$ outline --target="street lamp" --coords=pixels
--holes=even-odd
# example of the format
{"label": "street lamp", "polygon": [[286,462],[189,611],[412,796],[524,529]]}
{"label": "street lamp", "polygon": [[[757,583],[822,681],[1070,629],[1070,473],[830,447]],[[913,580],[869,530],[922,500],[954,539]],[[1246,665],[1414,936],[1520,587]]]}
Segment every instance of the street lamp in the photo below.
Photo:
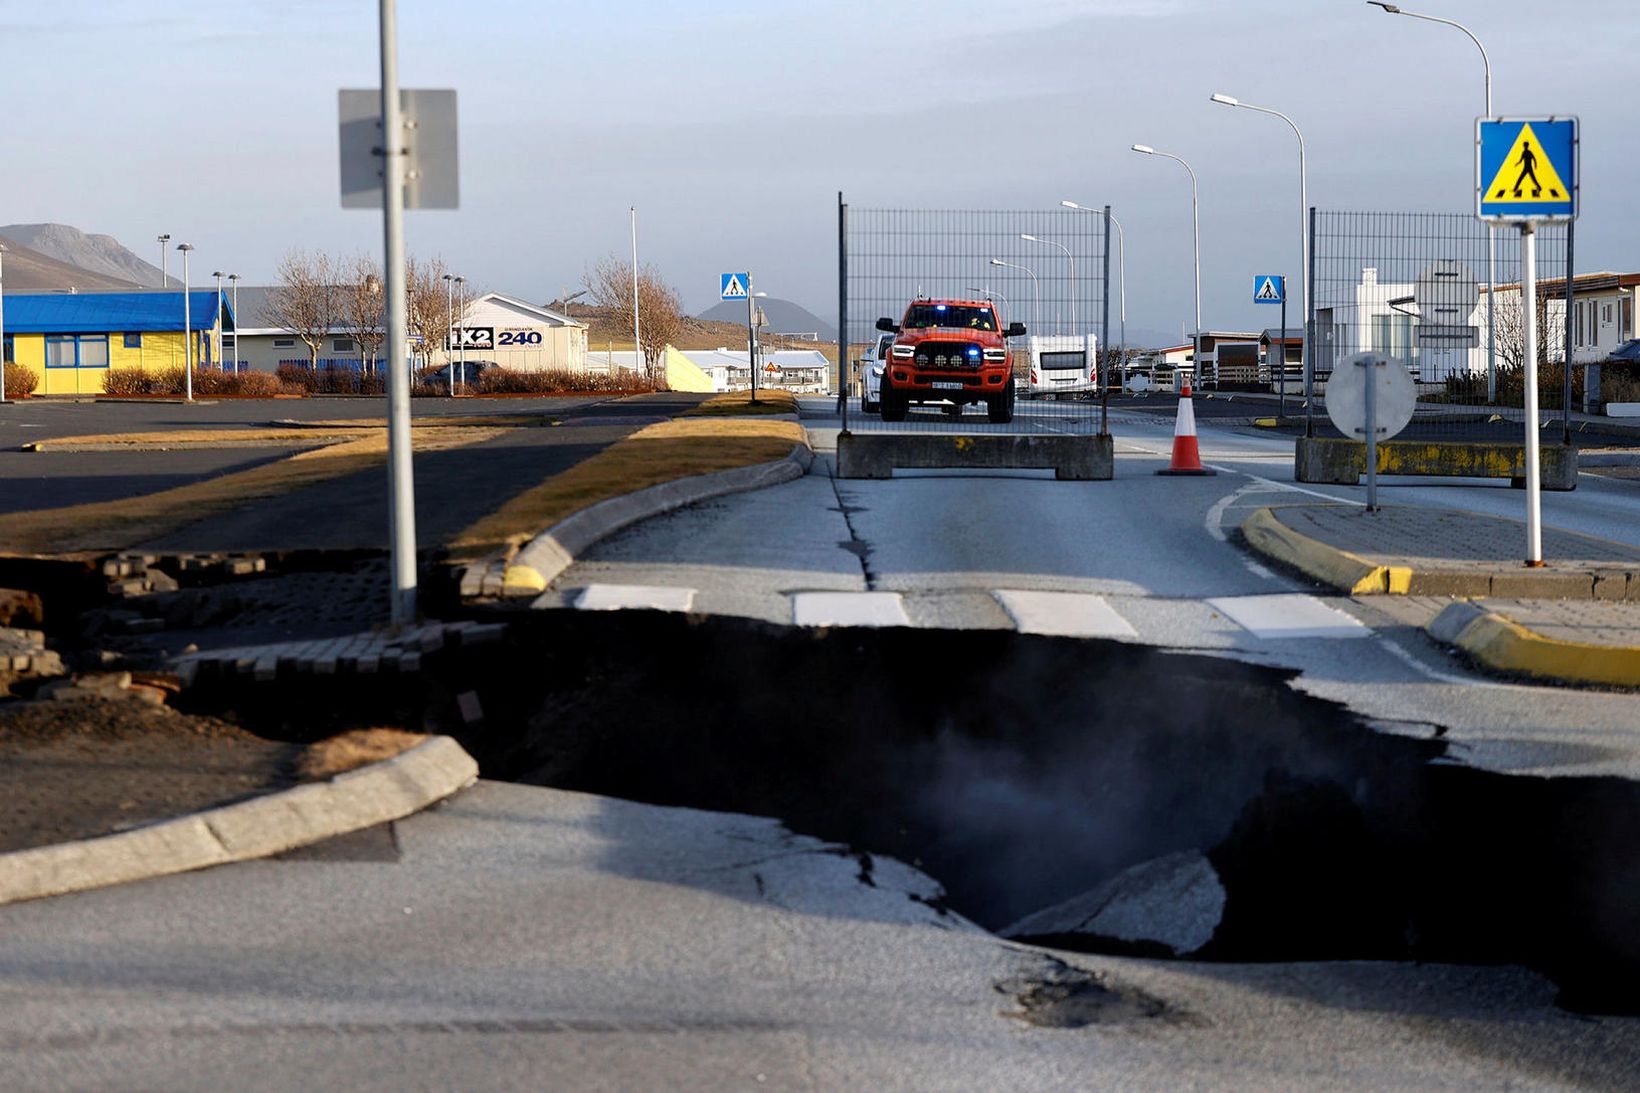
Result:
{"label": "street lamp", "polygon": [[223,271],[213,271],[213,275],[217,281],[217,314],[218,320],[215,326],[215,366],[220,370],[222,365],[222,313],[224,301],[222,283],[227,274]]}
{"label": "street lamp", "polygon": [[[1301,370],[1306,380],[1305,396],[1307,401],[1313,395],[1310,362],[1312,356],[1310,322],[1311,288],[1308,275],[1309,263],[1309,237],[1307,221],[1307,174],[1304,138],[1299,128],[1292,119],[1280,111],[1244,102],[1225,94],[1212,94],[1211,101],[1227,106],[1246,109],[1278,117],[1287,123],[1298,138],[1300,178],[1300,228],[1301,250],[1300,279],[1305,335],[1302,350]],[[1286,357],[1287,333],[1285,327],[1281,333],[1281,372],[1279,380],[1284,396],[1286,384]]]}
{"label": "street lamp", "polygon": [[168,277],[166,264],[167,260],[167,245],[172,236],[168,233],[157,235],[157,241],[160,247],[162,276],[162,288],[168,288]]}
{"label": "street lamp", "polygon": [[446,273],[441,276],[447,286],[447,327],[446,364],[449,374],[449,385],[450,397],[455,397],[455,383],[454,350],[455,346],[453,292],[454,275]]}
{"label": "street lamp", "polygon": [[[1110,223],[1117,229],[1119,249],[1120,310],[1120,336],[1119,363],[1125,370],[1125,234],[1122,226],[1114,215],[1110,215]],[[1103,215],[1108,215],[1104,209],[1084,206],[1070,200],[1062,200],[1060,204],[1069,209]]]}
{"label": "street lamp", "polygon": [[236,376],[239,372],[238,338],[237,325],[239,314],[237,304],[237,283],[241,276],[236,273],[229,273],[227,276],[231,286],[232,308],[232,314],[235,324],[235,330],[233,342],[233,348],[232,371]]}
{"label": "street lamp", "polygon": [[1157,150],[1150,146],[1135,143],[1130,149],[1138,153],[1163,157],[1180,163],[1189,172],[1192,193],[1195,283],[1195,332],[1192,365],[1192,380],[1199,380],[1201,363],[1201,266],[1199,220],[1199,195],[1196,175],[1188,163],[1179,156]]}
{"label": "street lamp", "polygon": [[[1488,402],[1496,402],[1496,347],[1494,302],[1497,288],[1496,275],[1496,246],[1495,223],[1487,222],[1488,241],[1487,354]],[[1387,14],[1400,15],[1453,27],[1466,35],[1479,51],[1483,62],[1484,78],[1484,117],[1493,118],[1492,93],[1492,74],[1489,56],[1479,38],[1464,25],[1451,19],[1404,10],[1397,5],[1376,0],[1368,0],[1369,5],[1381,7]]]}
{"label": "street lamp", "polygon": [[190,299],[189,288],[189,255],[194,248],[191,244],[181,243],[176,248],[182,253],[183,265],[183,275],[182,279],[184,312],[185,384],[185,399],[191,402],[193,398],[192,387],[193,360]]}
{"label": "street lamp", "polygon": [[1006,305],[1009,299],[1003,294],[987,288],[982,288],[974,286],[965,286],[964,291],[975,293],[986,300],[999,299]]}
{"label": "street lamp", "polygon": [[1005,267],[1024,271],[1030,276],[1033,282],[1033,315],[1032,330],[1040,334],[1040,299],[1039,282],[1037,276],[1032,269],[1023,265],[1012,263],[993,257],[990,261],[991,266]]}
{"label": "street lamp", "polygon": [[[1070,265],[1070,296],[1072,327],[1072,333],[1077,334],[1080,330],[1077,318],[1076,307],[1076,273],[1074,257],[1067,246],[1057,241],[1041,238],[1031,234],[1021,233],[1020,238],[1026,241],[1035,242],[1056,247],[1065,253]],[[1056,311],[1056,325],[1058,325],[1058,317]]]}
{"label": "street lamp", "polygon": [[[453,282],[456,287],[456,294],[460,317],[458,347],[457,371],[460,376],[462,385],[465,386],[465,351],[467,339],[465,335],[466,307],[465,287],[466,279],[462,276],[454,276]],[[452,379],[452,391],[454,391],[454,373]]]}

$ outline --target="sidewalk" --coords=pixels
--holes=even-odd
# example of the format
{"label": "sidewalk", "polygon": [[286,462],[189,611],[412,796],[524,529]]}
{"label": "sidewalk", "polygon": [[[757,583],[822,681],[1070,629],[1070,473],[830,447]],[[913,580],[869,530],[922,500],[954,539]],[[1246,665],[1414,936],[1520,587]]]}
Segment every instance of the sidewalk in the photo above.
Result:
{"label": "sidewalk", "polygon": [[1640,687],[1640,547],[1545,527],[1543,535],[1544,568],[1524,566],[1525,527],[1521,522],[1454,510],[1399,507],[1368,513],[1354,505],[1294,505],[1257,510],[1241,527],[1246,541],[1258,553],[1349,595],[1397,595],[1453,598],[1453,602],[1427,622],[1428,633],[1495,670],[1559,682]]}

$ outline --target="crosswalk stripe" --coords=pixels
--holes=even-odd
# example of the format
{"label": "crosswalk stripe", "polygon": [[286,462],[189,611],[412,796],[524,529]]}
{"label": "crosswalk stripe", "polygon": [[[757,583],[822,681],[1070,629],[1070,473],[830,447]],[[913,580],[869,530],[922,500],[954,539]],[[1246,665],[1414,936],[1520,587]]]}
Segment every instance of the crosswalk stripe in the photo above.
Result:
{"label": "crosswalk stripe", "polygon": [[809,627],[848,626],[866,627],[909,626],[909,620],[899,594],[892,592],[800,592],[792,595],[794,625]]}
{"label": "crosswalk stripe", "polygon": [[1013,620],[1017,630],[1023,633],[1079,637],[1133,638],[1138,636],[1132,625],[1101,596],[1089,593],[993,589],[993,595]]}
{"label": "crosswalk stripe", "polygon": [[1273,639],[1304,638],[1359,638],[1371,636],[1372,630],[1353,617],[1328,605],[1316,597],[1305,594],[1278,594],[1208,599],[1206,603],[1258,638]]}
{"label": "crosswalk stripe", "polygon": [[584,587],[575,598],[574,605],[577,609],[603,611],[631,609],[688,612],[692,606],[696,590],[682,587],[609,584],[595,584]]}

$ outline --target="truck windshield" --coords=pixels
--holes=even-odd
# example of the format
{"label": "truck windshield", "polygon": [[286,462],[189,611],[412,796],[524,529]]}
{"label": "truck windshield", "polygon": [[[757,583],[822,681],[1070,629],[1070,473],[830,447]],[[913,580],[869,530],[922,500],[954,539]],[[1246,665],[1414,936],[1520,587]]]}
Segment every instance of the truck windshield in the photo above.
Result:
{"label": "truck windshield", "polygon": [[995,312],[989,307],[938,304],[913,304],[907,311],[902,325],[904,329],[939,327],[950,327],[989,331],[998,330]]}

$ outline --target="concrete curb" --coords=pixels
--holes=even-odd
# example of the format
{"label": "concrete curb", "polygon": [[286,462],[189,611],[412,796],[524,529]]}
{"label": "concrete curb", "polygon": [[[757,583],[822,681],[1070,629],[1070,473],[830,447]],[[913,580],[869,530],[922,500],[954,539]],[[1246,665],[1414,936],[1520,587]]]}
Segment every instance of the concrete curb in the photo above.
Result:
{"label": "concrete curb", "polygon": [[1448,605],[1425,629],[1433,639],[1459,648],[1478,662],[1494,670],[1558,682],[1640,688],[1640,647],[1595,645],[1545,637],[1500,614],[1466,601]]}
{"label": "concrete curb", "polygon": [[0,854],[0,905],[263,857],[408,816],[476,782],[478,765],[453,739],[439,735],[394,757],[332,778],[116,834]]}
{"label": "concrete curb", "polygon": [[462,599],[482,596],[531,597],[538,595],[589,546],[637,522],[700,501],[785,483],[806,475],[815,455],[812,448],[805,440],[780,460],[675,480],[597,503],[568,517],[526,543],[510,560],[494,560],[469,567],[460,579]]}
{"label": "concrete curb", "polygon": [[1409,567],[1381,565],[1308,537],[1288,527],[1277,518],[1270,507],[1256,510],[1242,525],[1243,535],[1253,549],[1264,556],[1298,570],[1323,583],[1352,595],[1373,594],[1405,594],[1409,592],[1413,573]]}

